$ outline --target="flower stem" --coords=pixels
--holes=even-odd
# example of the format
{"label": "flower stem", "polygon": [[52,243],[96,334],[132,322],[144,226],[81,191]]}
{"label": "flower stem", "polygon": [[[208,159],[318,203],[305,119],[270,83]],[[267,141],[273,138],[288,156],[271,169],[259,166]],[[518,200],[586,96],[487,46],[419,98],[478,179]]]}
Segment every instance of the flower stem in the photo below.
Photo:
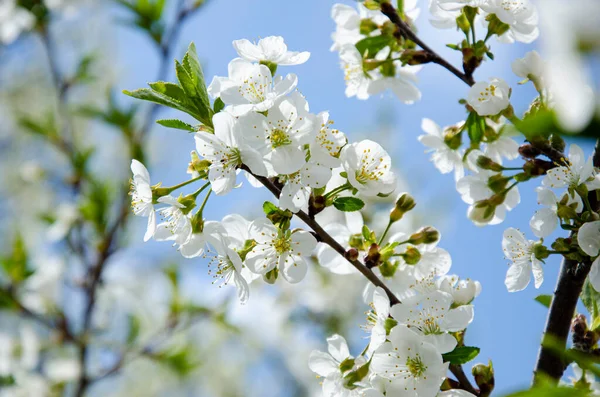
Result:
{"label": "flower stem", "polygon": [[335,188],[329,192],[324,195],[325,199],[327,199],[334,195],[338,194],[342,192],[351,188],[352,186],[348,183],[346,183],[342,185]]}
{"label": "flower stem", "polygon": [[193,178],[184,182],[180,183],[180,184],[165,188],[168,192],[169,193],[170,193],[180,188],[190,184],[203,178],[200,175],[199,177]]}
{"label": "flower stem", "polygon": [[381,246],[393,222],[390,220],[387,225],[386,228],[380,238],[378,244],[379,245]]}

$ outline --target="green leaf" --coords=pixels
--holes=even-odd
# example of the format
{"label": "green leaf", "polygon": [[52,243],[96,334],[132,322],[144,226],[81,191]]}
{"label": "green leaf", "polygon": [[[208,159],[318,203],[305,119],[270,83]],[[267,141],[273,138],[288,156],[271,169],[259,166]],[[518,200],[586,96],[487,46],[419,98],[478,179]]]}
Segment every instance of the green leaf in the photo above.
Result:
{"label": "green leaf", "polygon": [[273,213],[278,211],[279,209],[276,205],[268,201],[265,201],[263,205],[263,210],[266,216],[267,215],[268,216]]}
{"label": "green leaf", "polygon": [[392,43],[393,38],[389,36],[383,35],[377,35],[379,36],[368,37],[357,42],[355,45],[360,54],[365,58],[373,58],[379,51],[388,46]]}
{"label": "green leaf", "polygon": [[485,118],[478,115],[474,112],[471,112],[468,117],[466,123],[465,128],[467,129],[469,137],[473,145],[474,144],[478,144],[482,141],[485,131],[486,127]]}
{"label": "green leaf", "polygon": [[165,127],[170,128],[182,130],[190,132],[195,132],[198,130],[189,124],[177,119],[162,119],[155,121],[159,124]]}
{"label": "green leaf", "polygon": [[0,264],[5,273],[14,284],[21,283],[34,273],[29,266],[28,253],[23,239],[20,233],[16,232],[12,245],[12,252],[8,257],[0,258]]}
{"label": "green leaf", "polygon": [[199,61],[195,45],[192,41],[189,46],[182,63],[195,85],[197,93],[204,107],[210,110],[210,102],[202,69],[201,65]]}
{"label": "green leaf", "polygon": [[221,111],[225,108],[225,104],[224,103],[219,96],[216,100],[215,98],[214,105],[213,103],[214,112],[217,113]]}
{"label": "green leaf", "polygon": [[158,82],[149,83],[148,85],[155,91],[165,95],[181,103],[189,102],[185,90],[180,86],[176,84],[168,82],[160,81]]}
{"label": "green leaf", "polygon": [[459,365],[464,364],[474,359],[480,352],[480,348],[476,347],[466,346],[458,346],[453,351],[442,355],[444,362],[448,362]]}
{"label": "green leaf", "polygon": [[335,208],[341,211],[348,212],[352,212],[361,210],[365,206],[364,202],[360,199],[355,197],[338,197],[332,202]]}
{"label": "green leaf", "polygon": [[539,303],[548,308],[549,308],[552,300],[552,295],[542,294],[543,295],[538,295],[535,299],[535,301],[539,302]]}
{"label": "green leaf", "polygon": [[[124,90],[123,93],[134,98],[149,101],[182,111],[190,115],[200,121],[202,121],[202,116],[194,109],[190,106],[181,102],[173,97],[152,89],[140,89],[133,91]],[[172,94],[174,93],[171,89],[168,93]],[[163,85],[162,88],[166,88],[166,85]],[[173,86],[178,87],[171,84],[170,87]],[[170,84],[169,82],[164,84]]]}
{"label": "green leaf", "polygon": [[599,312],[598,307],[598,303],[600,298],[600,294],[595,290],[589,282],[589,280],[586,280],[581,295],[581,300],[584,305],[588,311],[591,318],[595,320],[598,316]]}
{"label": "green leaf", "polygon": [[548,385],[540,387],[534,387],[534,388],[509,394],[505,397],[580,397],[589,396],[590,392],[585,390],[573,388],[574,387],[559,387]]}
{"label": "green leaf", "polygon": [[133,315],[129,315],[128,317],[128,321],[129,325],[127,339],[127,344],[130,345],[136,340],[139,335],[140,331],[141,325],[139,318]]}

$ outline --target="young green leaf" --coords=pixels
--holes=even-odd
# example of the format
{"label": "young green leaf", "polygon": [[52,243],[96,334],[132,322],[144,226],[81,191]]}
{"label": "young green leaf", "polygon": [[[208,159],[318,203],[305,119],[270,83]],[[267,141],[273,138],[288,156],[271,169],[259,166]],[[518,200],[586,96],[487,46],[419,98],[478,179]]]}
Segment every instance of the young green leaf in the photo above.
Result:
{"label": "young green leaf", "polygon": [[170,128],[182,130],[190,132],[195,132],[198,130],[189,124],[177,119],[162,119],[155,121],[159,124],[165,127]]}
{"label": "young green leaf", "polygon": [[472,360],[479,354],[480,350],[478,347],[464,346],[458,346],[453,351],[442,355],[444,362],[448,362],[459,365],[464,364]]}
{"label": "young green leaf", "polygon": [[547,295],[541,294],[543,295],[539,295],[534,299],[538,302],[544,306],[548,308],[549,308],[552,300],[552,295]]}
{"label": "young green leaf", "polygon": [[361,210],[365,205],[363,201],[358,198],[354,197],[337,197],[333,202],[334,207],[341,211],[348,212],[352,212]]}

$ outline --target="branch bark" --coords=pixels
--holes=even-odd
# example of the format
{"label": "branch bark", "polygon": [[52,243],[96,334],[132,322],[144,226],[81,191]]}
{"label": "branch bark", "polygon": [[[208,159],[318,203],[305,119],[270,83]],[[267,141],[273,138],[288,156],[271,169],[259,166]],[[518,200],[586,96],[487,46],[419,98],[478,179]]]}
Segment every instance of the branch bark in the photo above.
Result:
{"label": "branch bark", "polygon": [[460,79],[469,86],[475,85],[475,82],[471,74],[463,73],[438,54],[419,38],[400,17],[393,6],[387,2],[383,2],[381,5],[381,12],[388,17],[392,23],[396,25],[401,35],[405,38],[412,41],[421,48],[429,55],[430,61],[443,67]]}
{"label": "branch bark", "polygon": [[[561,358],[554,353],[550,348],[544,346],[543,342],[551,339],[554,346],[565,349],[571,324],[581,292],[590,269],[590,263],[579,264],[575,261],[563,259],[556,287],[549,311],[546,323],[542,345],[539,352],[534,373],[533,383],[536,384],[542,380],[542,373],[551,379],[554,383],[558,383],[566,368]],[[596,143],[593,159],[594,167],[600,167],[600,138]],[[591,191],[588,197],[595,211],[600,211],[600,204],[596,197],[596,191]]]}

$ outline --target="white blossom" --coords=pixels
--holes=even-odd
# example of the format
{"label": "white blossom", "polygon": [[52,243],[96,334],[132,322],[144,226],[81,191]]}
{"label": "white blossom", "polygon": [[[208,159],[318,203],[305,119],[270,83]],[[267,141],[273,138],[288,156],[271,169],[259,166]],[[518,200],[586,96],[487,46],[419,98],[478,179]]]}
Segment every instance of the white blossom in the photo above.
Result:
{"label": "white blossom", "polygon": [[397,321],[424,336],[424,341],[428,342],[435,346],[440,353],[447,353],[453,350],[457,344],[457,339],[449,332],[457,332],[463,330],[470,324],[473,319],[474,314],[472,305],[463,305],[456,308],[451,308],[453,300],[451,295],[440,291],[436,291],[421,297],[416,301],[409,303],[403,303],[395,305],[391,308],[391,315]]}
{"label": "white blossom", "polygon": [[267,170],[263,162],[262,155],[243,141],[242,132],[234,117],[225,111],[213,115],[214,134],[202,131],[195,133],[196,148],[199,154],[212,163],[209,167],[208,178],[211,183],[212,190],[218,195],[228,194],[235,185],[237,177],[237,168],[244,164],[255,174],[261,176],[267,176]]}
{"label": "white blossom", "polygon": [[516,59],[511,65],[513,73],[522,78],[541,82],[546,72],[546,65],[537,51],[533,50],[525,54],[523,58]]}
{"label": "white blossom", "polygon": [[437,287],[442,291],[448,293],[452,296],[454,306],[468,305],[481,293],[481,283],[477,281],[469,279],[463,279],[459,280],[457,276],[444,276],[437,280]]}
{"label": "white blossom", "polygon": [[378,349],[373,355],[370,369],[379,376],[389,380],[394,388],[404,391],[403,396],[435,396],[446,375],[448,364],[444,364],[440,352],[431,344],[425,341],[423,337],[412,331],[404,325],[400,324],[391,330],[388,341]]}
{"label": "white blossom", "polygon": [[543,31],[543,53],[547,60],[547,74],[548,86],[551,96],[551,103],[561,127],[568,131],[579,132],[588,125],[598,108],[598,97],[594,92],[594,65],[590,62],[594,57],[588,57],[581,49],[581,44],[592,45],[592,50],[597,52],[600,34],[600,25],[597,18],[600,12],[600,3],[595,0],[574,0],[567,2],[556,0],[545,0],[538,3],[541,17],[541,27]]}
{"label": "white blossom", "polygon": [[565,198],[566,198],[566,205],[576,204],[574,209],[578,213],[583,210],[583,203],[581,197],[575,193],[573,198],[568,192],[564,193],[560,201],[553,191],[544,187],[538,187],[536,190],[538,194],[538,204],[546,206],[546,207],[536,211],[530,221],[530,226],[533,232],[537,237],[544,238],[550,235],[556,228],[559,222],[559,218],[557,214],[558,206],[559,202]]}
{"label": "white blossom", "polygon": [[577,144],[571,144],[568,155],[568,159],[565,159],[568,164],[553,168],[547,171],[547,174],[542,181],[542,185],[552,188],[560,188],[569,187],[575,190],[580,184],[585,184],[590,191],[600,189],[600,175],[596,174],[593,164],[593,160],[591,155],[587,160],[583,151]]}
{"label": "white blossom", "polygon": [[248,283],[242,274],[244,266],[239,254],[233,249],[229,247],[229,241],[227,236],[221,235],[221,241],[215,245],[216,254],[209,263],[209,267],[216,267],[216,269],[208,271],[215,279],[214,283],[219,284],[219,288],[223,285],[227,285],[232,283],[236,287],[239,301],[243,304],[246,303],[249,297],[249,288]]}
{"label": "white blossom", "polygon": [[379,194],[390,194],[395,189],[396,181],[395,175],[391,169],[391,158],[383,148],[378,144],[369,140],[364,140],[359,142],[346,145],[342,150],[340,157],[343,167],[348,176],[349,183],[361,193],[366,196],[375,196]]}
{"label": "white blossom", "polygon": [[377,287],[373,293],[371,306],[372,310],[367,313],[367,328],[371,334],[368,352],[371,353],[373,352],[385,343],[387,337],[386,326],[386,322],[390,314],[390,302],[388,297],[384,290],[380,287]]}
{"label": "white blossom", "polygon": [[366,362],[362,356],[355,359],[350,354],[346,340],[341,336],[337,334],[327,338],[328,346],[328,353],[314,350],[310,353],[309,362],[309,368],[318,375],[324,378],[322,384],[323,394],[327,397],[361,397],[360,390],[356,389],[352,390],[345,387],[345,381],[343,377],[346,371],[342,371],[340,367],[341,363],[347,360],[354,360],[354,365],[349,369],[354,369]]}
{"label": "white blossom", "polygon": [[189,241],[192,233],[191,217],[182,211],[186,207],[179,202],[177,198],[169,195],[160,197],[157,201],[162,204],[166,204],[167,206],[160,209],[159,212],[164,221],[157,225],[154,234],[154,239],[158,241],[165,241],[174,240],[175,244],[182,245]]}
{"label": "white blossom", "polygon": [[495,115],[501,112],[509,106],[509,94],[510,90],[508,85],[504,80],[497,78],[492,78],[489,83],[482,81],[476,83],[470,88],[467,99],[468,104],[481,116],[488,116]]}
{"label": "white blossom", "polygon": [[295,213],[302,209],[307,209],[311,191],[311,188],[318,188],[325,187],[331,176],[331,168],[310,161],[303,166],[300,170],[290,175],[279,175],[279,181],[285,183],[281,191],[279,199],[279,206],[283,209],[288,209]]}
{"label": "white blossom", "polygon": [[296,283],[302,280],[306,274],[308,267],[305,257],[311,255],[316,246],[317,242],[310,232],[302,231],[295,232],[279,230],[266,219],[259,219],[252,222],[250,226],[250,236],[255,240],[257,244],[246,256],[246,264],[252,272],[263,275],[277,267],[281,275],[290,283]]}
{"label": "white blossom", "polygon": [[320,127],[316,135],[315,139],[311,140],[310,145],[310,157],[311,161],[318,163],[331,168],[335,168],[340,166],[339,156],[342,148],[348,142],[345,134],[337,129],[331,128],[333,122],[329,120],[329,112],[322,112],[317,115],[316,121]]}
{"label": "white blossom", "polygon": [[143,164],[137,160],[133,159],[131,163],[131,170],[133,174],[133,178],[131,182],[131,189],[130,194],[132,198],[132,206],[134,215],[148,217],[147,229],[144,236],[144,241],[148,241],[154,234],[156,230],[156,216],[153,203],[153,195],[151,185],[149,172]]}
{"label": "white blossom", "polygon": [[277,78],[274,80],[268,67],[264,65],[252,63],[240,58],[236,58],[230,62],[228,67],[229,77],[223,77],[215,76],[208,88],[208,93],[214,98],[220,97],[223,102],[228,106],[227,110],[235,116],[239,116],[251,112],[264,112],[274,106],[276,100],[290,93],[297,87],[297,76],[289,73],[284,79]]}
{"label": "white blossom", "polygon": [[11,44],[22,32],[27,31],[33,28],[36,21],[35,16],[30,12],[24,8],[19,6],[16,0],[3,0],[0,5],[0,44]]}
{"label": "white blossom", "polygon": [[590,282],[596,291],[600,291],[600,255],[599,257],[600,249],[600,221],[595,221],[593,222],[589,222],[581,226],[577,234],[577,241],[581,249],[588,255],[592,257],[599,256],[593,261],[588,278]]}
{"label": "white blossom", "polygon": [[502,42],[511,43],[515,41],[526,43],[531,43],[539,36],[538,21],[538,15],[537,10],[533,4],[528,0],[488,0],[480,6],[487,12],[495,14],[498,19],[509,26],[509,30],[497,38]]}
{"label": "white blossom", "polygon": [[418,136],[419,143],[420,142],[429,148],[428,152],[432,152],[431,159],[437,169],[443,174],[453,171],[456,182],[464,176],[463,153],[460,149],[460,145],[455,148],[450,147],[446,140],[447,134],[455,130],[459,130],[464,124],[464,122],[460,122],[455,125],[443,128],[430,119],[424,118],[421,124],[421,128],[427,134]]}
{"label": "white blossom", "polygon": [[278,174],[288,175],[297,172],[306,162],[306,154],[302,147],[313,139],[316,127],[315,116],[308,112],[308,104],[301,94],[296,92],[291,96],[279,99],[269,111],[267,116],[256,113],[250,113],[243,117],[239,121],[243,129],[245,138],[250,145],[261,153],[270,163],[274,171]]}
{"label": "white blossom", "polygon": [[351,97],[355,96],[359,99],[363,100],[368,99],[370,94],[369,88],[373,79],[368,76],[363,68],[363,59],[360,53],[354,45],[346,45],[341,48],[339,53],[342,69],[344,70],[346,87],[345,91],[346,97]]}
{"label": "white blossom", "polygon": [[380,76],[375,75],[374,71],[369,73],[373,76],[366,90],[370,96],[378,94],[388,89],[390,89],[399,100],[406,104],[412,104],[421,99],[421,93],[415,85],[418,81],[416,74],[421,68],[421,65],[408,65],[404,66],[398,61],[394,62],[395,72],[394,77]]}
{"label": "white blossom", "polygon": [[527,240],[524,234],[515,228],[507,228],[503,234],[502,247],[505,255],[511,262],[510,266],[507,272],[505,283],[509,292],[513,292],[520,291],[526,288],[530,281],[532,271],[534,276],[534,283],[536,288],[540,287],[543,281],[543,273],[542,262],[536,258],[534,251],[537,242],[531,240]]}
{"label": "white blossom", "polygon": [[239,56],[244,59],[251,62],[268,62],[280,65],[298,65],[306,62],[310,56],[310,52],[302,52],[288,51],[287,47],[282,36],[269,36],[259,40],[257,44],[252,43],[246,39],[237,40],[233,41],[233,45]]}

